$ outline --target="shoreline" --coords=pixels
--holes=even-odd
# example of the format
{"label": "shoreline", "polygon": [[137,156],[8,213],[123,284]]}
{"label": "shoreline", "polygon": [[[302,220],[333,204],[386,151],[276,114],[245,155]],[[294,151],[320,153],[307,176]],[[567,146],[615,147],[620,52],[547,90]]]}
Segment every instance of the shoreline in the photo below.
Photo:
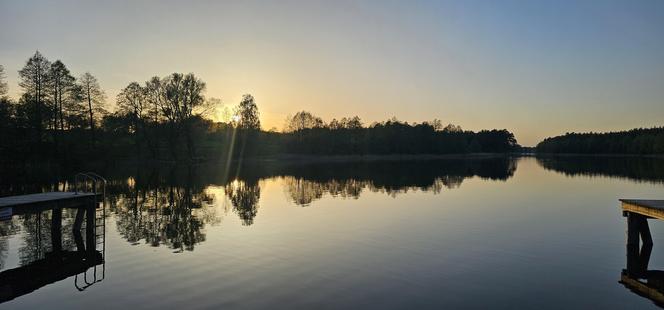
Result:
{"label": "shoreline", "polygon": [[287,154],[275,156],[254,157],[243,159],[235,159],[232,161],[271,162],[275,161],[290,162],[301,162],[305,163],[316,162],[360,162],[383,161],[395,161],[428,160],[451,159],[478,159],[493,158],[513,156],[513,154],[507,153],[471,153],[467,154],[401,154],[379,155],[307,155]]}
{"label": "shoreline", "polygon": [[[530,156],[526,155],[513,153],[470,153],[466,154],[402,154],[380,155],[306,155],[288,154],[261,156],[231,159],[230,164],[237,164],[241,162],[245,164],[250,163],[255,163],[257,164],[268,163],[301,164],[322,163],[330,163],[377,162],[384,161],[388,162],[409,161],[457,160],[470,159],[486,159],[506,157],[525,156]],[[185,160],[178,161],[174,160],[148,159],[132,159],[127,158],[114,160],[115,163],[126,163],[156,165],[189,165],[212,164],[226,164],[228,161],[221,159],[196,159],[191,161]]]}
{"label": "shoreline", "polygon": [[620,157],[643,158],[664,158],[664,154],[623,154],[601,153],[595,153],[591,154],[587,153],[533,153],[533,156],[538,157]]}

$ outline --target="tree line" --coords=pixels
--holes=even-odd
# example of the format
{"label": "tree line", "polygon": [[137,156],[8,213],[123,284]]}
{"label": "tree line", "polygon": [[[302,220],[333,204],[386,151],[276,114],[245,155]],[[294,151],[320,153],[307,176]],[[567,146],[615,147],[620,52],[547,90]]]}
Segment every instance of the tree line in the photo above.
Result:
{"label": "tree line", "polygon": [[583,154],[638,154],[642,155],[653,154],[664,154],[664,127],[656,127],[652,128],[641,128],[624,131],[601,133],[566,133],[565,135],[548,138],[545,139],[537,145],[536,150],[539,153],[560,153]]}
{"label": "tree line", "polygon": [[308,112],[302,110],[287,120],[284,132],[288,138],[285,142],[287,149],[295,153],[318,154],[449,154],[477,153],[481,152],[500,153],[515,151],[519,146],[513,134],[507,130],[484,130],[477,132],[463,130],[458,126],[450,124],[444,127],[440,120],[427,121],[420,123],[411,123],[400,121],[395,118],[382,122],[375,122],[367,126],[363,124],[360,118],[356,116],[339,120],[334,119],[328,123]]}
{"label": "tree line", "polygon": [[6,158],[25,156],[31,153],[42,153],[47,152],[58,157],[66,148],[63,140],[73,130],[80,128],[87,128],[90,143],[94,142],[95,125],[103,115],[108,113],[105,108],[105,96],[96,78],[92,74],[85,72],[76,79],[71,73],[64,63],[59,60],[50,63],[41,53],[36,52],[19,72],[19,85],[23,91],[17,102],[13,102],[7,95],[8,89],[4,68],[0,65],[0,138],[3,142],[0,148],[0,155]]}
{"label": "tree line", "polygon": [[95,76],[87,72],[75,77],[61,60],[50,61],[37,51],[19,71],[20,97],[16,100],[10,99],[3,69],[0,65],[0,138],[3,142],[0,148],[0,156],[4,161],[49,160],[77,161],[83,159],[110,159],[132,157],[162,160],[186,160],[213,159],[226,160],[239,157],[284,154],[332,155],[337,154],[438,154],[484,152],[509,152],[519,148],[514,135],[506,130],[466,131],[455,125],[443,126],[439,120],[412,124],[394,119],[366,125],[356,116],[326,122],[305,110],[288,118],[282,132],[261,130],[260,116],[255,98],[249,94],[244,95],[224,122],[215,122],[210,118],[221,100],[205,97],[206,83],[192,73],[176,73],[163,77],[153,76],[143,83],[131,82],[118,93],[113,109],[109,104],[106,95]]}

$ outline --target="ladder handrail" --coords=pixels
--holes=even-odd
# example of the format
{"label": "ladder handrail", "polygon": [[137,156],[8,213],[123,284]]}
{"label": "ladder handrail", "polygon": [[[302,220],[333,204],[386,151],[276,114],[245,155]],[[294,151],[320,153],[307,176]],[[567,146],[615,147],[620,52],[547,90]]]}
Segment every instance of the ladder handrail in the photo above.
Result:
{"label": "ladder handrail", "polygon": [[74,181],[75,193],[78,193],[79,191],[79,177],[83,177],[83,178],[91,180],[96,183],[96,179],[93,177],[85,173],[81,172],[78,172],[74,177]]}
{"label": "ladder handrail", "polygon": [[107,182],[105,178],[94,172],[78,172],[74,177],[74,181],[75,193],[78,193],[79,183],[79,178],[82,177],[85,179],[90,179],[93,183],[93,190],[96,194],[97,190],[97,182],[101,182],[103,186],[102,191],[103,189],[103,194],[105,194],[105,189]]}
{"label": "ladder handrail", "polygon": [[[107,179],[94,172],[79,172],[74,177],[75,194],[79,192],[79,179],[82,178],[85,182],[88,180],[92,181],[92,185],[94,193],[97,194],[97,186],[98,182],[102,184],[102,199],[101,197],[102,206],[101,210],[102,212],[101,216],[102,225],[100,226],[95,225],[94,229],[95,239],[95,251],[98,244],[97,241],[98,228],[102,227],[102,248],[101,252],[102,258],[101,269],[101,278],[98,278],[97,273],[97,265],[92,266],[92,281],[90,282],[87,277],[90,266],[83,272],[83,279],[84,285],[80,286],[78,282],[78,276],[81,274],[76,274],[74,278],[74,286],[80,291],[84,290],[96,283],[102,281],[105,277],[105,234],[106,230],[105,223],[106,218],[105,209],[105,199]],[[97,215],[95,211],[95,223]]]}

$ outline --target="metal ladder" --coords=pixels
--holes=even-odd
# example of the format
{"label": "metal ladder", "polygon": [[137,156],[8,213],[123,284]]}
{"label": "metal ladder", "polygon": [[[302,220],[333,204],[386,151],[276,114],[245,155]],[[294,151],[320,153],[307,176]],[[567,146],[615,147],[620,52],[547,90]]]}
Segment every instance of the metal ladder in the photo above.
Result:
{"label": "metal ladder", "polygon": [[[95,201],[95,225],[94,229],[95,251],[100,251],[102,263],[96,264],[91,268],[87,269],[82,273],[83,284],[78,284],[78,278],[81,274],[77,274],[74,279],[74,286],[80,291],[84,290],[96,283],[103,281],[105,277],[105,238],[106,228],[105,224],[106,220],[105,203],[106,186],[107,180],[96,173],[92,172],[83,172],[75,175],[74,182],[75,192],[78,193],[81,189],[81,184],[84,192],[91,184],[91,191],[98,194],[98,185],[101,184],[101,191],[102,195],[100,200]],[[92,269],[90,280],[88,277],[89,270]],[[98,269],[101,269],[100,272],[98,277]],[[96,195],[94,199],[99,199]]]}

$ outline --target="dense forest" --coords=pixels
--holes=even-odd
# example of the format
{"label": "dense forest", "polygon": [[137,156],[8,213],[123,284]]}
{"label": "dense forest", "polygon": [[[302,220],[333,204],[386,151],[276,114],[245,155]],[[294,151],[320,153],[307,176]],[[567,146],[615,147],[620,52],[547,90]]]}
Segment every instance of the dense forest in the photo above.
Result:
{"label": "dense forest", "polygon": [[545,169],[562,173],[569,176],[611,177],[618,178],[623,178],[636,181],[656,183],[664,183],[664,158],[657,156],[643,158],[634,156],[541,156],[537,158],[537,163]]}
{"label": "dense forest", "polygon": [[448,154],[511,152],[519,147],[512,133],[506,130],[466,131],[455,125],[443,126],[439,120],[417,123],[402,122],[395,118],[367,125],[357,116],[325,121],[306,111],[299,112],[286,120],[283,130],[272,129],[267,132],[261,128],[258,107],[253,96],[246,94],[224,122],[215,122],[210,118],[220,103],[219,99],[204,97],[206,84],[193,74],[174,73],[165,77],[152,77],[143,83],[131,82],[118,93],[113,106],[109,103],[97,79],[88,72],[76,78],[60,60],[51,62],[37,51],[19,72],[20,99],[9,98],[4,69],[0,65],[0,141],[0,157],[3,162],[23,162],[37,160],[78,161],[84,159],[108,159],[137,158],[172,161],[225,160],[255,156],[271,156],[285,154],[316,155]]}
{"label": "dense forest", "polygon": [[654,127],[656,128],[642,129],[642,128],[625,131],[602,133],[568,133],[564,135],[545,139],[537,145],[536,150],[539,153],[558,153],[581,154],[664,154],[664,127]]}

